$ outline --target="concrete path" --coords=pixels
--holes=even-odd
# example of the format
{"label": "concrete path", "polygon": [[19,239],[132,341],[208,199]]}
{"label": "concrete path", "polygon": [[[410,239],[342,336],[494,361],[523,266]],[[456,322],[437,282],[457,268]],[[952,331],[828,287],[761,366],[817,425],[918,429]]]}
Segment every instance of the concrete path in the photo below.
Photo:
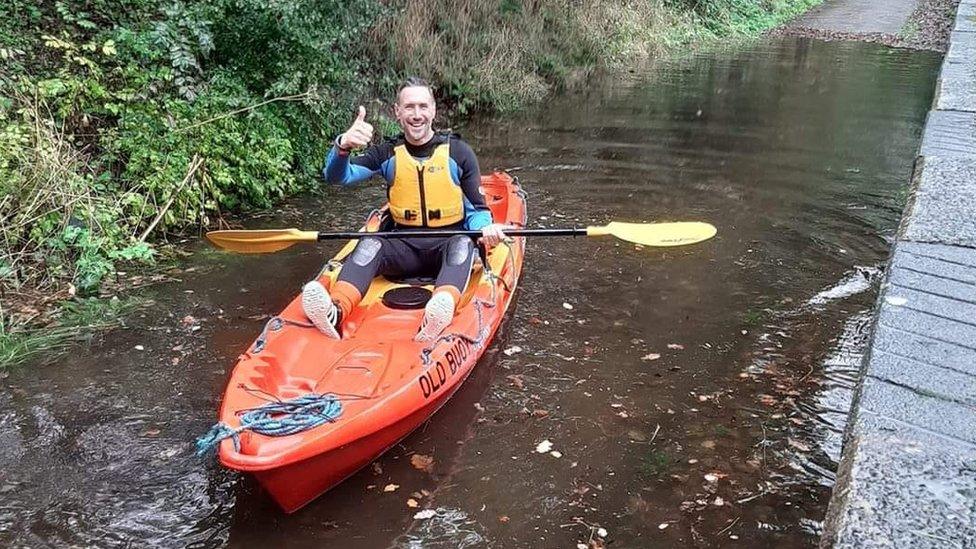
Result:
{"label": "concrete path", "polygon": [[898,34],[906,23],[917,5],[917,0],[825,0],[825,2],[792,22],[789,26],[847,33],[871,33]]}
{"label": "concrete path", "polygon": [[879,299],[873,332],[845,438],[843,454],[825,526],[821,547],[866,548],[976,548],[976,0],[961,0],[948,52],[943,64],[934,103],[927,120],[912,185],[912,191]]}

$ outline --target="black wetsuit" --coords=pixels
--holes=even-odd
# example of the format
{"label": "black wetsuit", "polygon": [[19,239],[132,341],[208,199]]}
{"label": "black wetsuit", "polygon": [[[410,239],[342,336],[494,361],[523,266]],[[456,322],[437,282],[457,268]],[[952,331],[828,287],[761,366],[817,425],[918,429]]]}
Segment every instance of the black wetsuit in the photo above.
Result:
{"label": "black wetsuit", "polygon": [[[368,237],[361,239],[356,249],[345,262],[337,280],[352,283],[363,296],[375,276],[408,277],[422,276],[435,277],[435,286],[450,285],[463,292],[469,277],[474,257],[472,240],[468,237],[458,236],[447,238],[380,239]],[[479,230],[492,222],[491,214],[480,191],[480,171],[474,151],[456,134],[438,133],[424,145],[417,146],[407,143],[401,135],[369,147],[360,156],[343,155],[336,144],[329,152],[323,174],[327,182],[348,185],[381,174],[390,186],[395,174],[395,146],[404,144],[409,154],[419,161],[428,159],[436,146],[449,141],[450,149],[449,167],[453,181],[462,188],[464,199],[464,220],[454,225],[437,228]],[[393,230],[402,229],[418,230],[423,228],[395,226]]]}

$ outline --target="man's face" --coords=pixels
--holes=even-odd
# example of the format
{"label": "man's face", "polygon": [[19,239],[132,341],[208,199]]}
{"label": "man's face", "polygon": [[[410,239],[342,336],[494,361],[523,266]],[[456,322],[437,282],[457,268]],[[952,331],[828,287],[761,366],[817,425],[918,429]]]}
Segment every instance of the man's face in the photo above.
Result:
{"label": "man's face", "polygon": [[432,125],[436,112],[434,99],[428,87],[421,86],[412,86],[401,89],[394,108],[396,118],[404,132],[407,142],[416,145],[421,145],[430,140],[433,135]]}

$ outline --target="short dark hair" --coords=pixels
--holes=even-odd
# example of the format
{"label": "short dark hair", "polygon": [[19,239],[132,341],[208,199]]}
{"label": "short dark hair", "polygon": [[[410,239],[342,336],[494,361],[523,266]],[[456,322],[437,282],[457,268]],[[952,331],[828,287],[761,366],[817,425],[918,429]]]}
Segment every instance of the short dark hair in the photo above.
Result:
{"label": "short dark hair", "polygon": [[399,97],[403,89],[410,87],[424,87],[428,89],[432,98],[434,95],[434,91],[432,86],[425,80],[416,76],[410,76],[403,80],[397,90],[396,99],[398,103]]}

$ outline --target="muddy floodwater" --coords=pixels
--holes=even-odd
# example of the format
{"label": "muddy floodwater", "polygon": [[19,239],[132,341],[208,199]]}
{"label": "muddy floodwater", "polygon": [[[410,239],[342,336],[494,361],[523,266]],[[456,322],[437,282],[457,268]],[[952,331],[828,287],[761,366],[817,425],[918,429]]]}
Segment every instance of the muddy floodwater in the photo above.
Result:
{"label": "muddy floodwater", "polygon": [[[233,256],[191,242],[192,256],[163,283],[141,292],[151,300],[125,326],[73,351],[58,362],[8,371],[0,381],[0,545],[7,547],[466,547],[802,547],[818,542],[839,455],[841,434],[878,284],[907,193],[908,180],[941,59],[936,55],[870,45],[786,39],[675,60],[598,81],[517,116],[473,122],[460,129],[479,154],[483,169],[510,168],[529,193],[529,226],[554,227],[624,221],[702,220],[716,225],[719,235],[704,244],[668,249],[642,249],[613,239],[531,239],[516,300],[498,336],[459,393],[427,423],[373,464],[294,515],[282,515],[254,481],[194,455],[193,440],[214,422],[221,392],[237,356],[339,246],[297,247],[269,256]],[[384,194],[380,183],[354,188],[328,188],[249,221],[251,227],[354,228]],[[434,458],[430,472],[411,466],[414,453]],[[426,521],[412,518],[422,508],[437,511]],[[554,454],[535,451],[547,439]]]}

